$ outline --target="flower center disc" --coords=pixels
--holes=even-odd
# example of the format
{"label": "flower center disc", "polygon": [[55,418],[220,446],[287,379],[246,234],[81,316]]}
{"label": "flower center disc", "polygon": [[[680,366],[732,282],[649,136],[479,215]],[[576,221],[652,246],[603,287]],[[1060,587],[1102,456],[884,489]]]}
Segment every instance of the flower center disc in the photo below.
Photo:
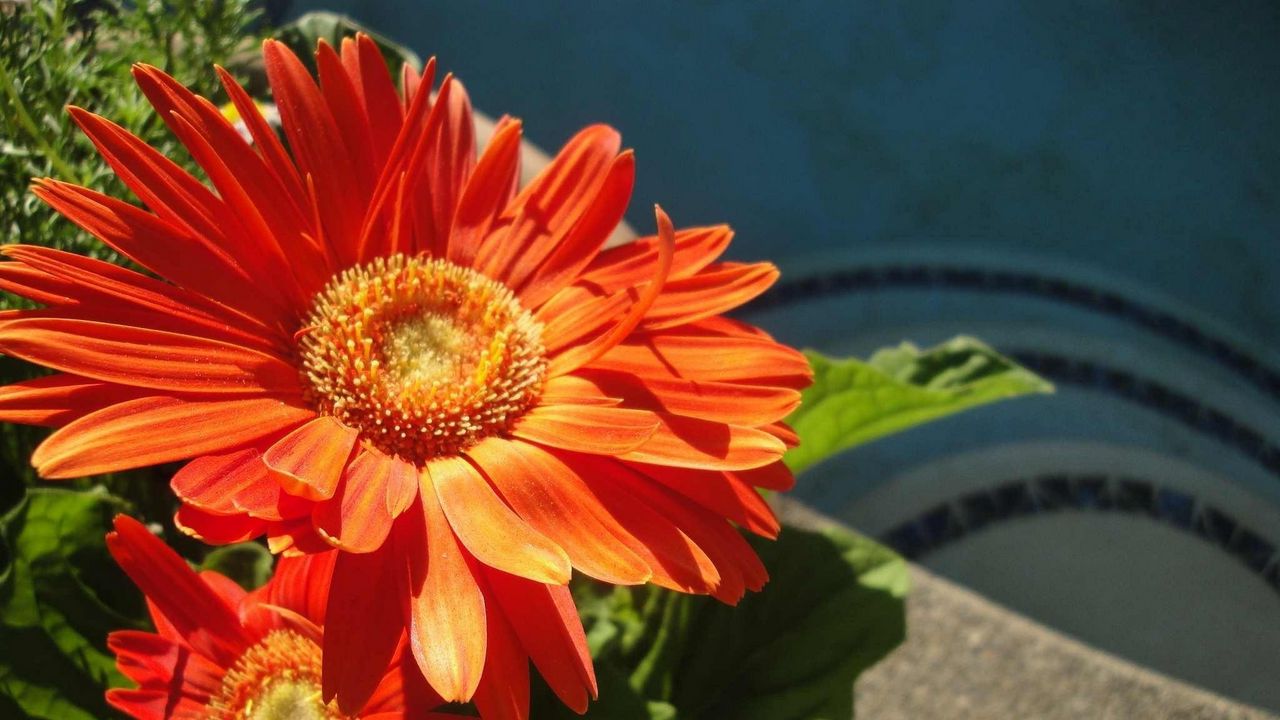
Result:
{"label": "flower center disc", "polygon": [[321,701],[321,650],[313,641],[293,631],[277,630],[270,633],[243,654],[224,677],[219,692],[208,704],[208,717],[218,720],[341,720],[346,717],[335,708]]}
{"label": "flower center disc", "polygon": [[311,389],[311,400],[320,412],[336,416],[381,450],[418,463],[465,448],[484,437],[503,431],[536,402],[545,378],[546,362],[540,326],[506,286],[475,271],[438,259],[397,255],[343,271],[316,297],[299,347],[304,375]]}

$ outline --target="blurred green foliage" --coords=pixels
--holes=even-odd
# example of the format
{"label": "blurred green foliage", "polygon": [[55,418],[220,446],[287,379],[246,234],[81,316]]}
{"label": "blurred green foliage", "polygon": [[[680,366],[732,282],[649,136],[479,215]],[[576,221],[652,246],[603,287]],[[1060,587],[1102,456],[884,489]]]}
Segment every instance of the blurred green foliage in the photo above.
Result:
{"label": "blurred green foliage", "polygon": [[[178,162],[190,161],[135,85],[129,70],[133,63],[148,63],[164,69],[201,94],[217,99],[221,95],[213,64],[235,67],[241,58],[256,56],[260,17],[247,0],[139,0],[130,3],[107,0],[42,0],[0,4],[0,239],[65,249],[115,261],[115,254],[59,217],[28,192],[31,178],[49,176],[82,184],[118,197],[128,197],[127,191],[72,123],[64,108],[69,104],[83,107],[117,122]],[[0,307],[12,307],[15,299],[6,296]]]}

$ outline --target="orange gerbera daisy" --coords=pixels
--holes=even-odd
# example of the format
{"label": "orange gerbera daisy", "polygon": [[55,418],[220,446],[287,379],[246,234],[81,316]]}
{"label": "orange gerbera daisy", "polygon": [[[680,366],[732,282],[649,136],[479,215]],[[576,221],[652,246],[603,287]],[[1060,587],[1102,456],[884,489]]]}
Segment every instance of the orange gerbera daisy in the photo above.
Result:
{"label": "orange gerbera daisy", "polygon": [[[342,548],[331,592],[326,651],[325,691],[348,709],[362,706],[404,627],[427,681],[448,701],[473,696],[490,646],[487,596],[507,613],[522,612],[514,578],[561,586],[575,569],[609,583],[658,585],[733,601],[766,582],[766,571],[733,525],[773,537],[779,525],[755,488],[788,489],[794,480],[779,459],[793,436],[782,423],[811,374],[803,356],[752,327],[720,315],[764,291],[777,277],[770,264],[716,262],[732,235],[724,226],[675,231],[659,209],[657,235],[602,251],[629,202],[635,165],[614,129],[597,125],[581,131],[527,187],[518,188],[521,124],[505,117],[477,160],[468,96],[451,76],[433,93],[434,60],[420,76],[406,67],[398,93],[373,42],[363,38],[318,50],[319,86],[283,44],[265,43],[266,68],[290,149],[286,150],[243,89],[223,71],[223,83],[254,141],[246,142],[215,108],[154,67],[134,68],[140,87],[203,169],[212,189],[107,119],[73,108],[72,116],[149,211],[66,182],[39,180],[34,191],[62,214],[164,280],[39,246],[6,246],[0,285],[47,307],[11,313],[0,322],[0,350],[61,372],[0,390],[0,419],[60,427],[36,450],[32,461],[43,477],[63,478],[193,458],[173,479],[182,529],[210,543],[234,542],[265,534],[272,550],[293,555]],[[535,662],[570,706],[586,708],[579,675],[551,667]]]}
{"label": "orange gerbera daisy", "polygon": [[[446,704],[424,681],[409,654],[403,651],[404,641],[386,666],[378,668],[376,689],[362,706],[348,713],[322,700],[321,678],[327,596],[338,550],[281,559],[271,580],[249,594],[229,578],[212,571],[196,574],[184,560],[132,518],[119,515],[107,540],[111,554],[145,594],[156,633],[128,630],[112,632],[107,640],[121,672],[140,687],[108,690],[108,703],[138,720],[260,720],[365,718],[371,720],[458,720],[458,715],[432,711]],[[527,655],[504,616],[496,618],[500,630],[492,658],[507,658],[507,666],[495,659],[486,668],[475,697],[476,708],[487,718],[526,716],[528,700]],[[538,618],[539,607],[518,620],[558,623],[556,618]]]}

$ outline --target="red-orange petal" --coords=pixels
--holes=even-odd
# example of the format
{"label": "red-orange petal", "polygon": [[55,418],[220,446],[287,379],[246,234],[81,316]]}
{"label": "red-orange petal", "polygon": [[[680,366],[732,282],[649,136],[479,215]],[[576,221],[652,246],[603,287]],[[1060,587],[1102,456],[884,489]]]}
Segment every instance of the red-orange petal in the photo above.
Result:
{"label": "red-orange petal", "polygon": [[538,307],[548,298],[577,278],[595,256],[621,220],[630,202],[635,180],[635,161],[633,152],[627,151],[615,158],[595,195],[571,229],[554,239],[555,245],[544,260],[516,292],[527,307]]}
{"label": "red-orange petal", "polygon": [[502,231],[491,234],[482,244],[476,257],[475,269],[518,288],[532,271],[538,267],[585,212],[597,194],[621,146],[621,136],[612,128],[605,125],[594,125],[583,129],[571,139],[556,156],[513,201],[504,214],[512,220]]}
{"label": "red-orange petal", "polygon": [[[600,253],[583,272],[580,281],[610,292],[640,284],[648,280],[652,273],[651,269],[659,254],[661,240],[656,236],[647,236],[619,246],[607,249]],[[670,279],[675,280],[691,276],[710,264],[724,252],[733,237],[733,231],[726,225],[687,228],[676,231],[674,237],[674,249]]]}
{"label": "red-orange petal", "polygon": [[749,485],[779,492],[785,492],[790,490],[794,487],[795,481],[794,475],[784,462],[780,461],[757,468],[737,471],[733,473],[738,478]]}
{"label": "red-orange petal", "polygon": [[356,259],[355,244],[360,235],[361,211],[368,199],[367,192],[358,185],[354,162],[323,96],[305,67],[287,47],[278,41],[266,40],[263,48],[265,69],[280,112],[283,127],[299,169],[313,179],[319,202],[318,211],[323,223],[325,237],[339,239],[335,246],[339,259],[348,265]]}
{"label": "red-orange petal", "polygon": [[446,257],[452,262],[468,268],[473,265],[481,244],[488,235],[509,200],[508,190],[518,175],[520,146],[522,127],[520,121],[512,121],[494,133],[461,192],[451,228]]}
{"label": "red-orange petal", "polygon": [[654,413],[663,422],[650,438],[637,448],[619,455],[623,460],[686,468],[712,470],[739,470],[760,467],[779,460],[786,449],[785,445],[773,435],[754,428],[727,424],[663,413]]}
{"label": "red-orange petal", "polygon": [[777,281],[780,272],[770,263],[759,263],[743,265],[727,263],[713,266],[691,277],[669,281],[664,287],[662,293],[646,314],[642,327],[651,330],[678,326],[731,311],[760,295]]}
{"label": "red-orange petal", "polygon": [[735,473],[714,473],[651,465],[631,465],[637,471],[718,515],[725,517],[750,531],[769,538],[776,538],[781,526],[772,510],[759,492]]}
{"label": "red-orange petal", "polygon": [[69,318],[28,317],[0,322],[0,348],[7,354],[52,368],[99,380],[140,387],[179,392],[233,394],[300,394],[297,370],[278,357],[240,346],[190,335]]}
{"label": "red-orange petal", "polygon": [[515,436],[552,447],[588,453],[620,454],[639,447],[649,439],[660,424],[653,414],[645,411],[596,405],[570,405],[550,406],[542,405],[534,408],[515,423],[510,432]]}
{"label": "red-orange petal", "polygon": [[800,403],[801,396],[798,390],[775,386],[689,380],[667,376],[640,376],[635,374],[584,368],[574,375],[594,385],[606,396],[624,398],[628,407],[637,407],[724,423],[756,427],[777,421],[789,415]]}
{"label": "red-orange petal", "polygon": [[485,602],[466,552],[459,544],[438,501],[430,474],[423,472],[420,496],[421,517],[406,516],[406,521],[417,520],[404,535],[410,544],[407,550],[416,558],[425,558],[425,569],[419,564],[410,577],[410,646],[418,665],[431,687],[447,701],[466,702],[473,696],[482,676],[487,644],[487,631]]}
{"label": "red-orange petal", "polygon": [[694,380],[776,385],[798,389],[805,387],[811,382],[812,371],[804,355],[793,349],[764,338],[721,336],[683,333],[683,327],[672,331],[637,333],[592,362],[589,366],[643,375],[672,376]]}
{"label": "red-orange petal", "polygon": [[48,478],[66,478],[147,466],[240,447],[252,441],[306,421],[314,415],[313,411],[270,398],[192,400],[167,396],[148,396],[116,404],[81,417],[56,431],[35,450],[31,461],[42,476]]}
{"label": "red-orange petal", "polygon": [[50,282],[43,283],[47,289],[65,293],[64,301],[51,304],[55,306],[70,304],[65,316],[200,336],[270,352],[276,347],[274,340],[259,326],[200,295],[116,265],[92,258],[50,248],[26,245],[7,245],[0,252],[21,262],[0,264],[6,275],[17,269],[35,269]]}
{"label": "red-orange petal", "polygon": [[107,547],[119,565],[187,643],[225,667],[230,667],[251,641],[245,634],[234,610],[217,597],[176,552],[169,548],[137,521],[125,516],[116,516],[113,532],[107,534]]}
{"label": "red-orange petal", "polygon": [[560,700],[579,714],[585,713],[589,700],[598,696],[598,687],[584,632],[568,587],[536,583],[492,569],[486,569],[485,576],[493,593],[519,639],[540,673]]}
{"label": "red-orange petal", "polygon": [[223,545],[248,541],[260,536],[266,532],[267,524],[263,521],[241,514],[227,515],[210,512],[191,505],[181,505],[173,517],[176,528],[189,536],[210,545]]}
{"label": "red-orange petal", "polygon": [[404,618],[400,593],[403,592],[405,567],[402,558],[389,543],[380,550],[361,554],[339,552],[335,563],[326,610],[326,626],[323,640],[322,695],[326,702],[336,697],[339,708],[348,715],[356,715],[364,706],[382,679],[403,636]]}
{"label": "red-orange petal", "polygon": [[459,540],[476,559],[485,564],[519,576],[546,583],[564,584],[569,581],[572,569],[569,559],[562,548],[528,525],[499,498],[495,491],[471,464],[458,457],[442,457],[430,462],[424,469],[430,476],[443,511]]}
{"label": "red-orange petal", "polygon": [[336,493],[331,498],[315,505],[313,519],[317,532],[335,547],[354,553],[372,552],[382,546],[390,532],[393,519],[387,508],[387,490],[397,469],[396,461],[375,449],[363,447],[346,467]]}
{"label": "red-orange petal", "polygon": [[284,436],[264,452],[263,460],[278,482],[290,493],[311,500],[325,500],[332,497],[356,443],[358,432],[330,416],[318,416]]}
{"label": "red-orange petal", "polygon": [[626,585],[643,583],[652,576],[651,568],[628,545],[637,541],[627,533],[576,473],[549,451],[521,442],[489,438],[465,451],[508,503],[523,520],[562,547],[576,569],[601,581]]}
{"label": "red-orange petal", "polygon": [[330,585],[338,555],[336,550],[297,557],[279,559],[270,584],[265,586],[264,602],[294,611],[319,626],[324,627]]}
{"label": "red-orange petal", "polygon": [[58,373],[0,387],[0,421],[6,422],[56,427],[112,404],[136,398],[147,392],[139,389],[85,378],[69,374]]}
{"label": "red-orange petal", "polygon": [[659,250],[652,276],[648,283],[639,286],[636,301],[624,316],[620,317],[612,327],[588,341],[568,348],[551,358],[547,373],[553,377],[571,372],[593,362],[623,341],[639,326],[648,310],[660,295],[671,269],[674,249],[674,231],[671,220],[661,208],[655,205],[656,222],[659,230]]}
{"label": "red-orange petal", "polygon": [[494,602],[489,602],[486,608],[487,628],[489,640],[484,672],[472,701],[484,720],[528,720],[530,696],[529,658],[501,608]]}
{"label": "red-orange petal", "polygon": [[627,545],[652,568],[652,583],[682,592],[706,594],[710,592],[720,584],[720,573],[710,559],[680,528],[617,482],[617,476],[633,472],[614,459],[579,455],[568,462],[635,541]]}
{"label": "red-orange petal", "polygon": [[233,502],[234,496],[243,489],[258,483],[273,483],[261,462],[261,447],[250,447],[225,453],[207,454],[193,459],[175,473],[171,480],[170,485],[176,496],[185,503],[207,510],[229,514],[236,513],[238,509]]}

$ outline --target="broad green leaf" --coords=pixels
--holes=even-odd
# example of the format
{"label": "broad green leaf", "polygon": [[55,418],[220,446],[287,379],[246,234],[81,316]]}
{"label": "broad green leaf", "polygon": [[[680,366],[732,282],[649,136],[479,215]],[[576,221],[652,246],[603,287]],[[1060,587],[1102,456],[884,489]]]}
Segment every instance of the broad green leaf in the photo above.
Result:
{"label": "broad green leaf", "polygon": [[258,543],[246,542],[214,548],[207,553],[200,565],[200,570],[214,570],[234,580],[247,590],[253,590],[264,584],[272,576],[273,566],[273,558],[267,548]]}
{"label": "broad green leaf", "polygon": [[905,597],[908,587],[907,563],[890,550],[854,533],[835,529],[816,533],[787,527],[776,542],[755,542],[756,548],[773,577],[761,593],[748,595],[735,609],[703,598],[689,599],[702,605],[686,642],[689,649],[676,674],[677,690],[670,700],[684,718],[734,718],[738,720],[846,720],[852,716],[853,682],[859,674],[889,653],[905,636]]}
{"label": "broad green leaf", "polygon": [[[814,532],[787,527],[776,542],[760,541],[753,543],[773,577],[762,592],[748,594],[736,608],[711,599],[651,588],[601,590],[592,583],[576,588],[590,638],[604,622],[629,629],[633,642],[610,642],[595,656],[602,696],[589,713],[593,716],[631,720],[846,720],[852,716],[853,683],[857,676],[897,646],[905,635],[904,599],[908,585],[907,564],[891,551],[864,537],[842,530]],[[568,718],[570,714],[559,715],[545,690],[534,705],[533,717]]]}
{"label": "broad green leaf", "polygon": [[406,62],[416,68],[421,68],[421,61],[413,51],[341,14],[323,11],[307,12],[294,21],[279,28],[276,34],[278,38],[292,49],[306,64],[314,69],[314,54],[318,41],[323,39],[336,49],[340,48],[342,39],[360,33],[370,36],[378,47],[394,78],[398,81],[401,67]]}
{"label": "broad green leaf", "polygon": [[1052,385],[977,340],[961,336],[924,352],[910,343],[879,351],[866,361],[855,359],[831,359],[813,351],[807,353],[814,371],[814,384],[804,392],[801,406],[788,420],[802,441],[786,455],[786,462],[796,473],[843,450],[974,407],[1004,399],[1053,391]]}
{"label": "broad green leaf", "polygon": [[0,707],[17,706],[25,716],[53,720],[70,720],[118,717],[105,703],[102,695],[107,686],[124,682],[106,645],[106,634],[113,630],[142,627],[143,607],[135,589],[106,552],[104,537],[115,514],[126,509],[124,502],[101,491],[81,492],[57,489],[31,489],[23,500],[0,520],[0,536],[4,536],[6,566],[0,570],[0,682]]}

